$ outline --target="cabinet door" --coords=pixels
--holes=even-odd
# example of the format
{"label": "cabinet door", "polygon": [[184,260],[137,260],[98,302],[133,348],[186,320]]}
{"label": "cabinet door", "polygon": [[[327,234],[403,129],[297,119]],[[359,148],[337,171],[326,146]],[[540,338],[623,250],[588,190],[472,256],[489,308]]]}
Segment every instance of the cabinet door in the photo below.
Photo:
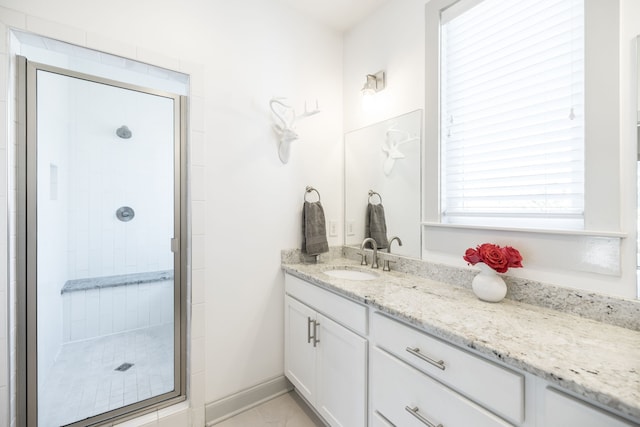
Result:
{"label": "cabinet door", "polygon": [[316,387],[315,382],[316,350],[310,337],[314,329],[313,323],[317,317],[315,311],[289,296],[285,296],[285,375],[308,402],[315,404]]}
{"label": "cabinet door", "polygon": [[318,313],[317,318],[318,325],[317,364],[317,384],[318,388],[317,407],[322,417],[333,427],[366,427],[366,398],[367,342],[368,341]]}
{"label": "cabinet door", "polygon": [[635,425],[605,412],[586,403],[548,387],[545,391],[544,408],[544,418],[543,425],[546,427],[629,427]]}

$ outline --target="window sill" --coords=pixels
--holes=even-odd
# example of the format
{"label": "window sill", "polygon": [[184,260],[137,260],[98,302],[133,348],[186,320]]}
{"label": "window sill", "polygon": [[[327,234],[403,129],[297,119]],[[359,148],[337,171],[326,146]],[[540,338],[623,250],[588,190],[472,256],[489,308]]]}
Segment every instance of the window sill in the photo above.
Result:
{"label": "window sill", "polygon": [[563,272],[567,274],[577,272],[620,277],[621,273],[621,252],[622,242],[628,235],[620,232],[583,230],[536,229],[514,228],[495,226],[483,226],[422,222],[423,256],[430,257],[447,257],[460,258],[466,248],[473,247],[484,242],[490,242],[502,245],[510,245],[519,249],[526,261],[526,267],[534,270]]}
{"label": "window sill", "polygon": [[579,230],[575,230],[565,229],[567,230],[553,229],[521,228],[515,227],[484,226],[446,223],[431,222],[422,222],[421,224],[427,227],[457,229],[464,229],[489,231],[512,232],[551,235],[586,236],[595,237],[603,237],[624,239],[628,237],[628,233],[613,231]]}

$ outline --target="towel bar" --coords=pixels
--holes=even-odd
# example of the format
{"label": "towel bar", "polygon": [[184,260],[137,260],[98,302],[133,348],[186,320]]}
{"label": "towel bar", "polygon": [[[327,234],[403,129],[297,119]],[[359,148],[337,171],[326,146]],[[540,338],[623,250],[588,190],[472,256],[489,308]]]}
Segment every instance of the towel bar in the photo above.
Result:
{"label": "towel bar", "polygon": [[318,197],[318,201],[320,201],[320,194],[316,188],[310,186],[306,186],[304,196],[304,201],[308,201],[306,198],[307,194],[312,192],[312,191],[316,193]]}
{"label": "towel bar", "polygon": [[371,198],[374,196],[378,196],[379,200],[379,204],[382,204],[382,199],[379,193],[376,192],[372,190],[369,190],[368,195],[369,195],[368,202],[371,203]]}

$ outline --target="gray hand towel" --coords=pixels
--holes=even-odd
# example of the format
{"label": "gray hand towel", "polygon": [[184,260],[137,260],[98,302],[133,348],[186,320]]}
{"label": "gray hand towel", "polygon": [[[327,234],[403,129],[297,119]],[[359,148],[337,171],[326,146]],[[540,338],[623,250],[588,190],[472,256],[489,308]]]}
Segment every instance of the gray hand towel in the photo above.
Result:
{"label": "gray hand towel", "polygon": [[381,204],[373,204],[369,203],[367,207],[365,223],[365,237],[371,237],[376,241],[378,249],[387,248],[388,246],[387,231],[385,219],[384,209]]}
{"label": "gray hand towel", "polygon": [[302,251],[309,255],[315,255],[329,251],[326,235],[326,229],[324,212],[320,202],[309,202],[305,201],[303,208],[303,236]]}

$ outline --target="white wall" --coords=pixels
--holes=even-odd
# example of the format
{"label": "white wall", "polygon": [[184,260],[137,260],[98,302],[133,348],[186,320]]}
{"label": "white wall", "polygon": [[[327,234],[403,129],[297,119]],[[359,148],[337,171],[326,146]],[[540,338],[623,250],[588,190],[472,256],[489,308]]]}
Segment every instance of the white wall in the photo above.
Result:
{"label": "white wall", "polygon": [[[283,374],[283,277],[280,268],[280,249],[301,247],[301,212],[305,185],[312,185],[320,192],[327,222],[342,218],[342,159],[341,36],[284,10],[276,2],[254,1],[250,6],[245,2],[226,2],[224,17],[216,16],[212,25],[216,33],[206,37],[206,43],[212,46],[203,53],[208,56],[206,117],[208,137],[206,145],[207,189],[193,189],[206,194],[207,334],[207,401],[212,401],[256,383]],[[268,101],[273,96],[286,96],[299,112],[305,100],[318,100],[321,113],[301,121],[298,126],[299,140],[292,143],[290,160],[285,166],[278,159]],[[342,236],[328,239],[330,245],[342,244]]]}
{"label": "white wall", "polygon": [[[64,0],[53,3],[45,0],[0,0],[0,19],[6,25],[192,74],[190,127],[192,190],[192,281],[190,391],[194,425],[202,425],[204,418],[203,404],[283,374],[283,338],[282,273],[280,269],[280,249],[300,246],[301,209],[305,184],[313,185],[321,192],[327,220],[340,220],[342,209],[342,126],[342,96],[341,92],[342,48],[341,35],[296,14],[275,1],[194,1],[188,4],[169,1],[132,3],[124,0],[87,4]],[[280,164],[268,103],[271,96],[286,96],[299,111],[305,100],[318,100],[322,112],[298,124],[299,140],[293,143],[289,165]],[[7,408],[9,379],[0,375],[0,407]],[[0,372],[6,373],[6,339],[0,335]],[[341,244],[342,236],[330,238],[330,245]],[[2,51],[2,65],[8,62],[6,46]],[[3,95],[1,108],[10,105]],[[1,410],[0,425],[8,411]],[[162,419],[162,410],[152,419]],[[0,78],[7,85],[3,71]],[[4,307],[0,314],[6,320]]]}
{"label": "white wall", "polygon": [[[594,193],[605,194],[605,199],[587,199],[587,205],[597,207],[587,219],[590,229],[615,232],[609,237],[541,235],[506,231],[447,229],[427,227],[423,236],[424,252],[433,260],[464,266],[461,256],[465,248],[486,241],[519,246],[535,267],[509,271],[522,277],[626,297],[635,297],[635,223],[633,219],[635,198],[635,165],[631,161],[632,129],[628,124],[630,114],[635,112],[629,104],[629,98],[634,92],[631,82],[631,34],[637,34],[640,17],[632,1],[621,1],[619,13],[608,0],[589,0],[589,6],[605,8],[607,17],[617,21],[618,12],[621,20],[620,46],[616,45],[615,33],[607,35],[609,44],[596,46],[612,59],[602,62],[607,70],[614,70],[613,78],[604,85],[600,83],[598,95],[591,91],[589,96],[597,96],[608,109],[604,114],[596,116],[597,122],[588,123],[588,143],[592,148],[587,164],[589,177],[587,181]],[[425,81],[433,81],[427,73],[437,73],[437,63],[425,62],[425,6],[429,1],[396,0],[379,10],[365,22],[348,32],[345,38],[344,72],[345,124],[347,130],[416,108],[426,108],[425,139],[434,131],[434,110],[424,97]],[[364,75],[381,69],[388,71],[387,88],[378,94],[381,106],[375,114],[365,114],[359,107],[359,82],[364,80]],[[424,171],[427,188],[438,181],[437,154],[427,142],[426,161],[430,162]],[[568,269],[554,259],[564,260],[564,256],[550,258],[554,248],[567,248],[577,250],[574,264]],[[437,216],[437,188],[432,192],[426,188],[425,219],[432,220]],[[590,245],[603,247],[607,256],[613,246],[615,262],[600,266],[601,258],[594,259]],[[621,69],[619,82],[615,70],[619,65]],[[620,232],[628,237],[619,239],[615,233]],[[596,16],[592,19],[601,20],[602,14]]]}
{"label": "white wall", "polygon": [[[424,107],[425,58],[424,49],[424,1],[406,0],[393,0],[382,7],[360,24],[347,32],[344,39],[343,97],[344,105],[344,123],[346,132]],[[375,95],[372,108],[365,112],[362,107],[360,90],[365,82],[365,76],[384,69],[386,76],[386,88]]]}

